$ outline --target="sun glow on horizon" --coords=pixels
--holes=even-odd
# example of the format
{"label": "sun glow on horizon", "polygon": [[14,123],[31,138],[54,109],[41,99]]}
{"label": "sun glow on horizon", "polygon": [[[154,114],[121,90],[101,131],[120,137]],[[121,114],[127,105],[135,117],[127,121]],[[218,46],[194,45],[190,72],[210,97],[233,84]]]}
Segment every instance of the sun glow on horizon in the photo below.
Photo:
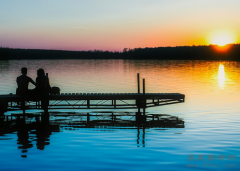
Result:
{"label": "sun glow on horizon", "polygon": [[236,43],[236,36],[233,36],[233,34],[228,32],[216,32],[211,38],[210,43],[211,41],[211,44],[222,46],[224,46],[228,44]]}

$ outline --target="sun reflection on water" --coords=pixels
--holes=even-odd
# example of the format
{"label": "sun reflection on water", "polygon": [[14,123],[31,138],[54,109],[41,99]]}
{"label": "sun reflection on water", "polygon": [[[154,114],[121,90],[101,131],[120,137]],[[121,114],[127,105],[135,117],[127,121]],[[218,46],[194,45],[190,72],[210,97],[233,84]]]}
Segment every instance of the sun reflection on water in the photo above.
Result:
{"label": "sun reflection on water", "polygon": [[219,66],[218,75],[218,80],[220,88],[224,88],[225,80],[225,76],[224,65],[220,64]]}

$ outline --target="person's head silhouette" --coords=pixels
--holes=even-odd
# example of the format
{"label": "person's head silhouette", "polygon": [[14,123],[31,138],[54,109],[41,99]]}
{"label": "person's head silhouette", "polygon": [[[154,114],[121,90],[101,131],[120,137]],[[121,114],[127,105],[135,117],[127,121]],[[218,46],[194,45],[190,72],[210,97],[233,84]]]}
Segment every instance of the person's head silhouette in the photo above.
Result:
{"label": "person's head silhouette", "polygon": [[45,76],[45,73],[43,69],[41,68],[37,70],[37,73],[38,77],[42,77]]}
{"label": "person's head silhouette", "polygon": [[27,68],[25,67],[24,66],[21,70],[21,72],[23,75],[27,75]]}

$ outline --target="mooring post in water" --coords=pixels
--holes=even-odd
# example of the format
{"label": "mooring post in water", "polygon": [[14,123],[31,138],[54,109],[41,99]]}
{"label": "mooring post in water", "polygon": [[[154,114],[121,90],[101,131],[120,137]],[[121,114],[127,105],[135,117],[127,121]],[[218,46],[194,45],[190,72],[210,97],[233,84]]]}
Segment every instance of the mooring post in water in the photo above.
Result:
{"label": "mooring post in water", "polygon": [[138,88],[138,93],[140,93],[140,77],[138,72],[137,76],[137,80]]}

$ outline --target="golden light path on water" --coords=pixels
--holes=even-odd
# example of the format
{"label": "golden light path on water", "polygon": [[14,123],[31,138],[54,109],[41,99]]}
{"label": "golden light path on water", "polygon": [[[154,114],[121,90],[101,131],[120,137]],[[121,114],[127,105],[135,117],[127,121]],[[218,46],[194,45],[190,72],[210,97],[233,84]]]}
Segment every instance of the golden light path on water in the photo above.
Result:
{"label": "golden light path on water", "polygon": [[219,66],[218,75],[218,80],[220,88],[222,88],[223,90],[225,83],[225,76],[224,65],[220,64]]}

